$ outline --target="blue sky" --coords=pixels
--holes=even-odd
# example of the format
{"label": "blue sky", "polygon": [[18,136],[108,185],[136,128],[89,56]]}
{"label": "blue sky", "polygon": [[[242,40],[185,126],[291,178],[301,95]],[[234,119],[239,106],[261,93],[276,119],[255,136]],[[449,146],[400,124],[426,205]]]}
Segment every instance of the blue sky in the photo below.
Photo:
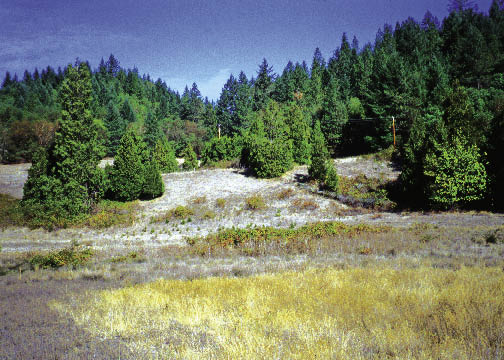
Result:
{"label": "blue sky", "polygon": [[[55,68],[74,62],[77,57],[83,60],[89,60],[93,68],[97,67],[99,60],[113,53],[124,68],[138,67],[141,74],[148,73],[155,79],[159,77],[174,89],[182,91],[185,86],[196,82],[203,96],[217,99],[224,84],[231,73],[238,74],[242,69],[250,79],[255,73],[264,56],[277,73],[281,73],[288,61],[306,61],[310,64],[315,47],[319,47],[327,60],[340,44],[342,33],[346,32],[350,42],[355,34],[361,45],[374,41],[377,30],[387,23],[394,25],[410,16],[420,21],[428,9],[441,21],[447,14],[447,0],[243,0],[216,0],[212,1],[194,0],[146,0],[142,1],[124,0],[0,0],[0,80],[7,70],[21,77],[25,69],[44,68],[50,65]],[[492,0],[475,1],[481,11],[488,11]]]}

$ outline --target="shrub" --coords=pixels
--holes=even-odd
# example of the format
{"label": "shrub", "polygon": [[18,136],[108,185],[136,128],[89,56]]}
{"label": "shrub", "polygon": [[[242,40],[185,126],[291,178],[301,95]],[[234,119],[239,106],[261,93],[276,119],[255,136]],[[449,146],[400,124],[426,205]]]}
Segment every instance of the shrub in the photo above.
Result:
{"label": "shrub", "polygon": [[50,252],[46,254],[40,254],[34,255],[28,259],[28,263],[31,265],[32,269],[36,269],[41,268],[45,269],[52,268],[54,269],[65,266],[71,266],[73,269],[83,265],[90,260],[93,255],[93,251],[89,248],[83,249],[80,246],[72,244],[70,247],[57,251]]}
{"label": "shrub", "polygon": [[297,199],[292,202],[292,205],[301,210],[314,210],[318,208],[319,207],[317,203],[315,201],[311,200],[310,200]]}
{"label": "shrub", "polygon": [[330,160],[330,161],[326,162],[326,171],[324,181],[324,186],[328,189],[332,191],[337,193],[338,192],[338,188],[339,178],[335,167],[333,162]]}
{"label": "shrub", "polygon": [[252,196],[251,196],[246,199],[246,203],[247,209],[252,210],[257,210],[264,209],[266,206],[263,198],[259,195],[254,195]]}
{"label": "shrub", "polygon": [[224,208],[226,203],[226,200],[222,198],[218,198],[217,200],[216,198],[216,206],[220,208]]}
{"label": "shrub", "polygon": [[194,211],[188,207],[179,205],[175,208],[168,211],[167,216],[167,218],[173,218],[182,219],[187,218],[192,215],[194,215]]}
{"label": "shrub", "polygon": [[277,197],[279,200],[283,200],[292,196],[293,196],[294,192],[295,191],[291,188],[281,190],[277,195]]}

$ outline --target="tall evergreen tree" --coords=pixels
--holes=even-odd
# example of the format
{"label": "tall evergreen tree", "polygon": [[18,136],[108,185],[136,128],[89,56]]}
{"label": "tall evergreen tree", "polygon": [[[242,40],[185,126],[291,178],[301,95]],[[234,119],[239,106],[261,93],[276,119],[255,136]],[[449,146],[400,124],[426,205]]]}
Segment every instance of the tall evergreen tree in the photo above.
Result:
{"label": "tall evergreen tree", "polygon": [[108,151],[110,155],[116,154],[119,144],[120,140],[126,131],[128,123],[121,115],[119,111],[113,101],[110,101],[107,107],[107,114],[105,120],[105,125],[107,129],[108,137]]}
{"label": "tall evergreen tree", "polygon": [[274,89],[274,81],[276,77],[275,73],[273,72],[273,68],[269,66],[267,60],[264,58],[259,68],[257,77],[254,83],[253,100],[253,110],[256,111],[264,109]]}
{"label": "tall evergreen tree", "polygon": [[153,149],[158,141],[162,138],[162,134],[159,119],[154,116],[150,111],[147,115],[144,126],[144,140],[146,144],[149,149]]}
{"label": "tall evergreen tree", "polygon": [[[92,101],[90,72],[87,64],[81,63],[76,67],[68,66],[66,70],[66,75],[60,91],[61,105],[62,109],[60,126],[55,135],[53,146],[49,148],[47,154],[42,154],[35,160],[34,169],[28,179],[23,200],[29,211],[34,206],[39,211],[47,211],[53,213],[57,208],[55,216],[71,218],[90,209],[92,205],[103,196],[103,173],[97,166],[104,153],[103,148],[98,139],[96,126],[89,109]],[[43,180],[39,182],[36,178],[41,176]]]}

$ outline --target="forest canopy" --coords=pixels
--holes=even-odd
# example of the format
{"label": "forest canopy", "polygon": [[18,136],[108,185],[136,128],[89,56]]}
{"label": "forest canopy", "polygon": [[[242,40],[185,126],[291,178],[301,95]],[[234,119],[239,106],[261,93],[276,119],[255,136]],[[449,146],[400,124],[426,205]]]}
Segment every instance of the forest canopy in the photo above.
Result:
{"label": "forest canopy", "polygon": [[[255,76],[249,79],[244,73],[229,76],[216,103],[203,98],[195,82],[181,94],[171,89],[164,81],[140,74],[138,68],[124,69],[112,53],[94,69],[86,62],[82,63],[89,71],[89,95],[86,99],[86,119],[95,131],[91,136],[96,147],[91,163],[95,163],[97,154],[112,156],[124,153],[120,145],[128,143],[143,149],[138,155],[145,164],[154,156],[155,149],[171,156],[161,167],[175,169],[173,154],[182,158],[191,148],[204,164],[239,158],[242,165],[250,167],[257,176],[274,177],[291,168],[292,163],[311,165],[313,131],[316,123],[330,156],[353,155],[377,151],[393,144],[392,117],[397,125],[396,156],[402,167],[401,188],[422,205],[441,208],[487,205],[502,209],[504,202],[504,168],[499,157],[504,151],[504,11],[501,1],[494,0],[488,12],[482,12],[470,1],[452,1],[449,15],[440,21],[428,11],[420,22],[410,17],[393,25],[386,24],[377,32],[375,42],[360,46],[357,38],[350,40],[344,33],[333,53],[326,59],[317,47],[310,63],[289,61],[279,74],[263,59]],[[70,67],[26,70],[21,78],[6,72],[0,91],[0,159],[3,164],[41,159],[40,149],[60,148],[59,134],[65,131],[65,97],[68,78],[75,71]],[[93,195],[75,190],[86,199]],[[157,177],[153,182],[161,186]]]}

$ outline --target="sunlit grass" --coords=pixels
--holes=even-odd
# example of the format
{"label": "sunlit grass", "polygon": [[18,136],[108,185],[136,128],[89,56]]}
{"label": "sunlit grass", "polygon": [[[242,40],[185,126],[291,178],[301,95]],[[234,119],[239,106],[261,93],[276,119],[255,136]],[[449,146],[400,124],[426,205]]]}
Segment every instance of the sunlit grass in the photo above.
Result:
{"label": "sunlit grass", "polygon": [[96,335],[108,338],[121,338],[136,352],[156,358],[216,359],[272,359],[277,358],[300,359],[372,359],[376,358],[465,359],[502,358],[504,354],[504,273],[501,268],[463,267],[458,271],[426,267],[396,270],[390,266],[377,266],[367,268],[335,269],[311,269],[303,271],[261,275],[245,278],[209,278],[190,281],[166,280],[119,289],[88,294],[73,305],[59,303],[54,306]]}

